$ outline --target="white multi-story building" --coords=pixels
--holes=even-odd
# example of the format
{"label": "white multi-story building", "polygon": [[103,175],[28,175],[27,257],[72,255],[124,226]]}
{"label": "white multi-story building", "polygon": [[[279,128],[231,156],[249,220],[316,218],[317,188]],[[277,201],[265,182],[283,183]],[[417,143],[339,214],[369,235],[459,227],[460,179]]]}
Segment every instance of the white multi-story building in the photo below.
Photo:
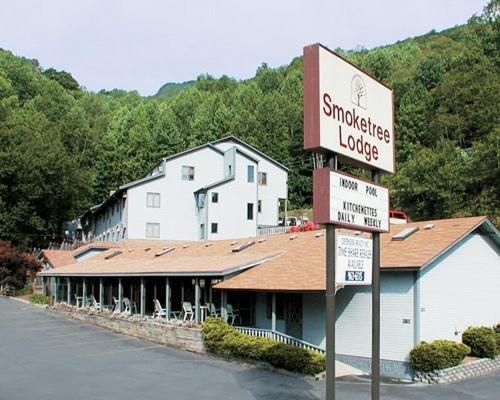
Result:
{"label": "white multi-story building", "polygon": [[237,138],[230,136],[162,159],[143,178],[121,186],[102,203],[93,207],[82,216],[83,239],[90,240],[114,241],[125,239],[211,240],[257,236],[259,228],[278,225],[280,208],[286,212],[288,168]]}

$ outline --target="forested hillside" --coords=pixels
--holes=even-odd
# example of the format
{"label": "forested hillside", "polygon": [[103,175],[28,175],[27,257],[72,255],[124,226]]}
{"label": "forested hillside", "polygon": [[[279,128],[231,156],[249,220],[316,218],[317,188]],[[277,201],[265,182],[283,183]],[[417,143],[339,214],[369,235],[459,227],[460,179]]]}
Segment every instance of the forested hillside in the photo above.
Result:
{"label": "forested hillside", "polygon": [[[230,134],[238,136],[290,167],[290,199],[292,208],[311,205],[311,154],[302,150],[302,60],[299,56],[287,66],[275,69],[262,64],[253,78],[241,82],[225,76],[219,79],[202,76],[175,96],[144,98],[133,92],[119,91],[90,93],[80,87],[69,73],[42,68],[36,60],[28,60],[1,49],[0,54],[0,237],[22,243],[58,231],[62,221],[76,216],[88,207],[103,200],[110,190],[141,175],[161,157]],[[473,17],[467,25],[402,41],[390,46],[368,50],[338,51],[394,88],[396,97],[397,175],[383,178],[392,188],[392,208],[407,210],[413,220],[486,214],[499,223],[500,193],[500,146],[499,109],[500,77],[498,1],[494,0],[481,17]]]}

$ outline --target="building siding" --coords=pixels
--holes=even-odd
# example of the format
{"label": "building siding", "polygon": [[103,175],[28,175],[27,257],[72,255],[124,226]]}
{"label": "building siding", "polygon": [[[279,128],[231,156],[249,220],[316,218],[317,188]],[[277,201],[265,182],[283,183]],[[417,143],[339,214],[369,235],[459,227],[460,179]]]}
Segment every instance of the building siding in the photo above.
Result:
{"label": "building siding", "polygon": [[436,339],[447,339],[457,341],[461,341],[461,333],[469,326],[491,325],[500,322],[500,261],[498,251],[486,236],[478,233],[472,233],[451,251],[420,272],[419,280],[420,292],[420,340],[429,341]]}

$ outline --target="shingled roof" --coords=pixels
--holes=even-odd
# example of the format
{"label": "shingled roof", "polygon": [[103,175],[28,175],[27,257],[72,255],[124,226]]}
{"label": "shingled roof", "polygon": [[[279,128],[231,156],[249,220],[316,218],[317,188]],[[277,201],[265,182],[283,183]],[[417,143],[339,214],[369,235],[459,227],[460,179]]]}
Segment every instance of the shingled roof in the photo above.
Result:
{"label": "shingled roof", "polygon": [[[123,240],[114,247],[83,261],[40,272],[42,276],[173,276],[179,275],[200,276],[223,276],[239,272],[239,274],[217,285],[217,288],[232,290],[320,291],[325,289],[325,238],[324,231],[316,231],[293,234],[276,235],[265,238],[252,238],[233,240],[184,242],[147,240]],[[485,217],[472,217],[420,222],[401,225],[392,225],[390,233],[381,235],[381,268],[387,270],[417,269],[425,266],[472,231],[486,225],[498,244],[498,232]],[[418,231],[402,241],[391,241],[392,236],[409,227],[419,227]],[[239,252],[232,251],[238,246],[248,241],[254,244]],[[429,223],[435,225],[430,229],[424,229]],[[164,249],[174,249],[165,253]],[[115,256],[109,257],[115,251]]]}
{"label": "shingled roof", "polygon": [[[231,290],[280,291],[322,291],[326,289],[325,272],[325,263],[326,249],[324,236],[317,238],[313,232],[299,234],[296,240],[291,241],[285,252],[261,265],[218,284],[215,288]],[[381,269],[388,270],[407,270],[418,269],[426,266],[467,235],[484,224],[498,245],[498,232],[490,222],[484,217],[473,217],[419,222],[399,225],[391,225],[391,233],[381,234]],[[410,227],[419,227],[417,231],[404,240],[393,242],[392,237]],[[433,228],[425,229],[426,225]]]}

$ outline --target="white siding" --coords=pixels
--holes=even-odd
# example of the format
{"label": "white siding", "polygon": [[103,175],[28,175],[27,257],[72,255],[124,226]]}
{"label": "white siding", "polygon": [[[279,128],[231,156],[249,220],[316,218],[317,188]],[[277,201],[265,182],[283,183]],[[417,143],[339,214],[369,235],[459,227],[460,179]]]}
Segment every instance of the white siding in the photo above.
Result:
{"label": "white siding", "polygon": [[[414,274],[403,272],[383,272],[381,279],[381,359],[404,361],[414,344],[414,327],[413,312],[414,296],[413,292]],[[371,357],[371,286],[348,286],[339,291],[337,297],[336,340],[336,352],[340,354],[363,357]],[[324,294],[305,294],[304,298],[303,311],[303,339],[324,348],[326,343],[325,338],[326,301]],[[403,319],[410,319],[410,324],[403,323]]]}
{"label": "white siding", "polygon": [[488,239],[477,233],[470,235],[460,244],[432,265],[421,271],[419,282],[420,288],[420,340],[430,341],[436,339],[446,339],[460,341],[462,332],[469,326],[492,325],[500,321],[500,256]]}
{"label": "white siding", "polygon": [[262,202],[262,213],[258,214],[258,224],[274,226],[278,224],[278,200],[288,198],[287,188],[288,172],[258,153],[247,147],[235,142],[229,140],[226,142],[218,143],[216,146],[224,151],[234,146],[247,153],[259,161],[257,170],[255,172],[255,180],[258,181],[258,172],[267,172],[267,185],[258,185],[258,197]]}
{"label": "white siding", "polygon": [[[194,193],[198,189],[222,179],[223,175],[224,158],[221,154],[209,148],[203,148],[168,161],[165,165],[165,177],[154,180],[128,189],[128,238],[135,239],[145,238],[146,222],[160,223],[160,239],[179,240],[198,240],[200,231]],[[146,208],[146,200],[147,192],[161,193],[161,208]],[[182,180],[182,166],[193,166],[195,170],[195,177],[193,181]]]}

